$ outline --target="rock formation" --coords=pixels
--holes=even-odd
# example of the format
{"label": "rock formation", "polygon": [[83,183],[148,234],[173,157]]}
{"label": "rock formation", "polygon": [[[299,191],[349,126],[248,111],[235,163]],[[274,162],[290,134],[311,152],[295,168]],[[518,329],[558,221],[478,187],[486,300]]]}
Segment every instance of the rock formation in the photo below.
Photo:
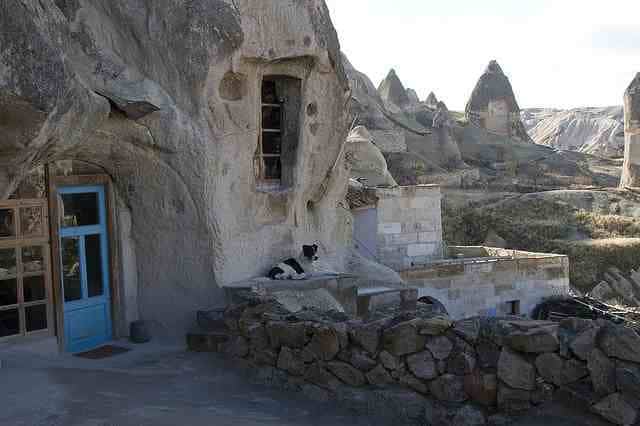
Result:
{"label": "rock formation", "polygon": [[519,138],[524,141],[531,141],[520,119],[520,108],[515,97],[510,81],[496,61],[492,60],[476,85],[468,102],[465,111],[467,119],[471,122],[493,133],[503,136]]}
{"label": "rock formation", "polygon": [[374,144],[371,135],[364,126],[358,126],[352,130],[347,139],[346,155],[347,161],[351,168],[351,178],[369,187],[393,187],[398,185],[389,172],[385,158],[378,148]]}
{"label": "rock formation", "polygon": [[435,108],[436,108],[438,104],[438,100],[434,92],[430,92],[426,100],[425,99],[425,103],[428,107]]}
{"label": "rock formation", "polygon": [[640,73],[638,73],[626,91],[624,100],[625,122],[625,157],[620,187],[640,187]]}
{"label": "rock formation", "polygon": [[363,125],[368,129],[375,144],[382,152],[386,159],[390,171],[396,181],[402,185],[432,182],[434,177],[446,175],[448,171],[454,171],[465,167],[452,130],[453,120],[443,120],[447,125],[434,130],[434,115],[437,111],[437,104],[431,107],[416,101],[417,96],[413,90],[405,88],[395,71],[391,70],[378,91],[366,75],[356,70],[343,54],[343,61],[352,91],[351,110],[356,120],[356,124]]}
{"label": "rock formation", "polygon": [[386,107],[390,109],[393,112],[400,110],[404,107],[410,105],[411,101],[406,89],[398,77],[395,70],[391,69],[386,78],[381,83],[378,89],[378,91]]}
{"label": "rock formation", "polygon": [[[302,244],[317,240],[330,257],[343,233],[337,204],[346,190],[347,177],[343,167],[337,167],[348,128],[348,83],[341,60],[338,39],[324,1],[286,2],[278,0],[195,1],[161,0],[150,2],[78,0],[35,1],[2,0],[0,8],[0,198],[8,197],[33,167],[60,160],[82,160],[98,166],[113,179],[118,211],[130,211],[131,236],[137,256],[138,298],[141,316],[179,332],[193,320],[195,310],[225,304],[219,285],[262,274],[281,259],[297,254]],[[281,155],[292,181],[278,191],[262,187],[256,166],[263,76],[285,76],[291,85],[302,89],[290,98],[301,107],[295,150]]]}
{"label": "rock formation", "polygon": [[528,133],[535,143],[552,147],[557,149],[574,151],[607,157],[621,157],[624,152],[624,113],[622,107],[607,107],[605,108],[579,108],[568,110],[542,109],[527,109],[522,111],[522,120]]}

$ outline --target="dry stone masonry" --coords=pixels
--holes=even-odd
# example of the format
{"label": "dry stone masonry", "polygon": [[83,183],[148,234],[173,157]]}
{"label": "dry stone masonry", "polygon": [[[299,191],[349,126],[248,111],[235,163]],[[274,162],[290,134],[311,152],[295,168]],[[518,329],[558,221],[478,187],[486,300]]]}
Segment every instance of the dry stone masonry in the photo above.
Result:
{"label": "dry stone masonry", "polygon": [[234,336],[223,348],[242,360],[260,381],[303,393],[312,398],[325,401],[335,400],[359,412],[387,416],[393,424],[471,425],[497,424],[507,416],[522,414],[533,407],[547,403],[557,395],[569,396],[615,425],[633,425],[639,420],[640,360],[640,337],[634,330],[603,321],[567,319],[559,323],[522,320],[518,318],[474,318],[454,322],[445,317],[409,312],[367,320],[356,320],[338,313],[309,311],[294,313],[287,311],[273,299],[253,293],[236,294],[235,304],[226,309],[225,321]]}

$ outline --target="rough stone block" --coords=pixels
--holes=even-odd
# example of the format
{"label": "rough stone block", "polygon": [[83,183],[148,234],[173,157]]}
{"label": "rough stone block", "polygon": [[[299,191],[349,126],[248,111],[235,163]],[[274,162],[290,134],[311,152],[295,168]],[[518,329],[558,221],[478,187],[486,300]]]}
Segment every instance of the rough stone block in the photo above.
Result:
{"label": "rough stone block", "polygon": [[521,356],[506,348],[503,348],[498,363],[498,377],[512,388],[530,391],[535,390],[535,383],[536,375],[535,368]]}
{"label": "rough stone block", "polygon": [[384,347],[386,350],[394,355],[399,356],[410,354],[423,350],[426,341],[425,337],[418,334],[418,325],[421,324],[422,320],[415,320],[402,323],[397,325],[384,331],[383,337]]}
{"label": "rough stone block", "polygon": [[445,374],[430,382],[429,387],[432,395],[439,400],[449,402],[463,402],[467,400],[469,396],[465,393],[464,386],[464,380],[462,377],[449,374]]}
{"label": "rough stone block", "polygon": [[604,396],[616,392],[616,366],[614,361],[610,359],[600,350],[596,348],[589,355],[587,361],[588,370],[590,374],[593,386],[596,393],[600,396]]}
{"label": "rough stone block", "polygon": [[409,369],[418,379],[431,380],[438,376],[438,372],[436,363],[430,351],[425,351],[418,353],[407,356],[407,365]]}
{"label": "rough stone block", "polygon": [[327,368],[337,377],[343,382],[351,386],[358,387],[364,386],[366,382],[365,376],[358,370],[354,367],[349,364],[343,362],[335,361],[327,363]]}
{"label": "rough stone block", "polygon": [[592,410],[597,414],[611,422],[617,425],[624,426],[630,426],[635,424],[638,418],[638,412],[621,393],[617,393],[608,396],[593,406]]}

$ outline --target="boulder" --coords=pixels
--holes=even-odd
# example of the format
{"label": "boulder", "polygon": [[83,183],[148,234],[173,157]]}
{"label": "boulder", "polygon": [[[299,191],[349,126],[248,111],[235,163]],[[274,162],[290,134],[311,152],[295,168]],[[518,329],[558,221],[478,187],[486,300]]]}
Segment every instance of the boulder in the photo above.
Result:
{"label": "boulder", "polygon": [[272,322],[266,324],[266,331],[269,338],[270,344],[273,349],[279,349],[283,346],[286,346],[290,348],[300,349],[304,347],[307,341],[307,328],[304,323]]}
{"label": "boulder", "polygon": [[514,331],[507,336],[505,341],[508,346],[516,351],[528,353],[541,353],[554,352],[559,349],[558,330],[558,325],[547,325],[524,330]]}
{"label": "boulder", "polygon": [[593,412],[601,416],[614,424],[622,426],[630,426],[635,424],[638,418],[638,412],[621,393],[616,393],[606,397],[592,407]]}
{"label": "boulder", "polygon": [[446,369],[448,373],[457,375],[462,376],[472,373],[475,368],[476,364],[476,358],[472,354],[465,352],[459,352],[450,357],[447,361],[447,365]]}
{"label": "boulder", "polygon": [[595,392],[600,396],[608,395],[616,392],[616,366],[614,361],[610,359],[600,350],[596,348],[591,353],[588,358],[587,365]]}
{"label": "boulder", "polygon": [[613,289],[606,281],[602,281],[594,287],[589,294],[592,297],[600,301],[604,301],[604,302],[608,301],[617,297],[617,293]]}
{"label": "boulder", "polygon": [[304,361],[300,358],[300,353],[296,353],[291,349],[287,347],[282,347],[278,358],[277,365],[278,368],[285,371],[294,376],[303,376],[305,372],[306,367]]}
{"label": "boulder", "polygon": [[389,370],[397,370],[401,362],[399,358],[398,358],[386,351],[381,351],[378,358],[384,367]]}
{"label": "boulder", "polygon": [[443,334],[447,331],[453,327],[453,322],[447,318],[443,317],[437,317],[426,320],[423,320],[420,325],[419,333],[422,335],[438,336]]}
{"label": "boulder", "polygon": [[438,375],[437,365],[430,351],[424,351],[419,353],[414,354],[407,357],[407,364],[410,371],[417,377],[421,379],[428,380],[435,379]]}
{"label": "boulder", "polygon": [[366,384],[366,380],[364,374],[357,369],[349,364],[343,362],[337,361],[334,361],[327,363],[327,368],[337,377],[343,382],[351,386],[360,387]]}
{"label": "boulder", "polygon": [[333,360],[340,350],[340,343],[337,331],[330,327],[323,326],[317,328],[313,331],[313,335],[310,342],[307,347],[310,352],[314,354],[315,358],[319,360],[326,361]]}
{"label": "boulder", "polygon": [[269,346],[269,339],[265,328],[263,324],[257,323],[258,324],[253,324],[247,327],[246,334],[249,340],[252,350],[259,351],[267,349]]}
{"label": "boulder", "polygon": [[439,360],[443,360],[447,358],[451,353],[453,349],[453,344],[450,339],[444,336],[439,336],[430,338],[427,342],[425,347],[429,350],[435,359]]}
{"label": "boulder", "polygon": [[429,389],[432,395],[437,399],[441,401],[452,402],[463,402],[467,400],[469,396],[465,393],[464,384],[464,380],[462,377],[449,374],[445,374],[430,382]]}
{"label": "boulder", "polygon": [[616,380],[617,390],[625,395],[629,395],[637,398],[640,393],[640,365],[619,361],[616,364]]}
{"label": "boulder", "polygon": [[599,335],[598,342],[600,347],[606,355],[626,361],[640,363],[640,340],[640,336],[632,329],[622,326],[610,325],[604,326]]}
{"label": "boulder", "polygon": [[365,372],[369,371],[377,366],[377,362],[370,357],[368,355],[365,351],[357,350],[359,349],[354,349],[351,354],[350,361],[351,364],[360,370]]}
{"label": "boulder", "polygon": [[506,348],[503,348],[498,363],[498,377],[509,386],[516,389],[531,391],[535,389],[536,372],[534,366],[532,365],[521,356]]}
{"label": "boulder", "polygon": [[370,324],[367,324],[356,327],[351,330],[350,335],[353,341],[371,354],[377,353],[380,342],[381,326],[375,322]]}
{"label": "boulder", "polygon": [[576,382],[587,376],[589,372],[583,362],[575,360],[566,360],[554,353],[547,353],[538,356],[535,363],[538,372],[545,381],[555,384],[557,387]]}
{"label": "boulder", "polygon": [[498,380],[496,374],[487,374],[477,370],[470,374],[464,377],[464,387],[466,394],[470,396],[471,401],[481,405],[490,407],[496,405],[497,399]]}
{"label": "boulder", "polygon": [[509,414],[525,411],[531,408],[531,392],[526,390],[512,388],[503,384],[499,384],[497,397],[499,410]]}
{"label": "boulder", "polygon": [[418,352],[424,349],[426,338],[418,333],[418,324],[423,324],[423,321],[419,319],[409,321],[407,322],[401,323],[384,331],[383,338],[384,349],[396,356],[405,355]]}
{"label": "boulder", "polygon": [[540,382],[536,384],[536,388],[531,394],[531,402],[535,405],[539,405],[551,402],[553,401],[554,393],[555,389],[554,386],[548,383]]}
{"label": "boulder", "polygon": [[477,357],[478,364],[481,368],[488,369],[497,369],[498,361],[500,357],[501,351],[500,347],[496,344],[488,340],[480,339],[476,345]]}
{"label": "boulder", "polygon": [[376,386],[381,386],[389,384],[393,382],[392,378],[388,371],[381,365],[378,365],[377,367],[368,372],[365,376],[369,384]]}
{"label": "boulder", "polygon": [[314,363],[306,371],[304,376],[304,380],[320,387],[331,391],[335,391],[339,389],[343,385],[337,378],[318,363]]}
{"label": "boulder", "polygon": [[428,385],[411,374],[406,374],[398,378],[399,383],[404,385],[422,394],[426,394],[430,391]]}
{"label": "boulder", "polygon": [[570,344],[570,348],[574,355],[585,362],[591,353],[596,347],[596,339],[601,328],[594,326],[581,332]]}

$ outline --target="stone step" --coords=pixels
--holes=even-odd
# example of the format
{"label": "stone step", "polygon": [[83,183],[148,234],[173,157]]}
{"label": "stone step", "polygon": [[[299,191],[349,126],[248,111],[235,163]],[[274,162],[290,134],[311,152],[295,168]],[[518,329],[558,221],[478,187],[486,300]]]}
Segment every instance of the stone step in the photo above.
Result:
{"label": "stone step", "polygon": [[224,347],[231,338],[229,333],[225,331],[199,331],[192,331],[186,335],[186,339],[188,350],[194,352],[219,353],[224,352]]}

